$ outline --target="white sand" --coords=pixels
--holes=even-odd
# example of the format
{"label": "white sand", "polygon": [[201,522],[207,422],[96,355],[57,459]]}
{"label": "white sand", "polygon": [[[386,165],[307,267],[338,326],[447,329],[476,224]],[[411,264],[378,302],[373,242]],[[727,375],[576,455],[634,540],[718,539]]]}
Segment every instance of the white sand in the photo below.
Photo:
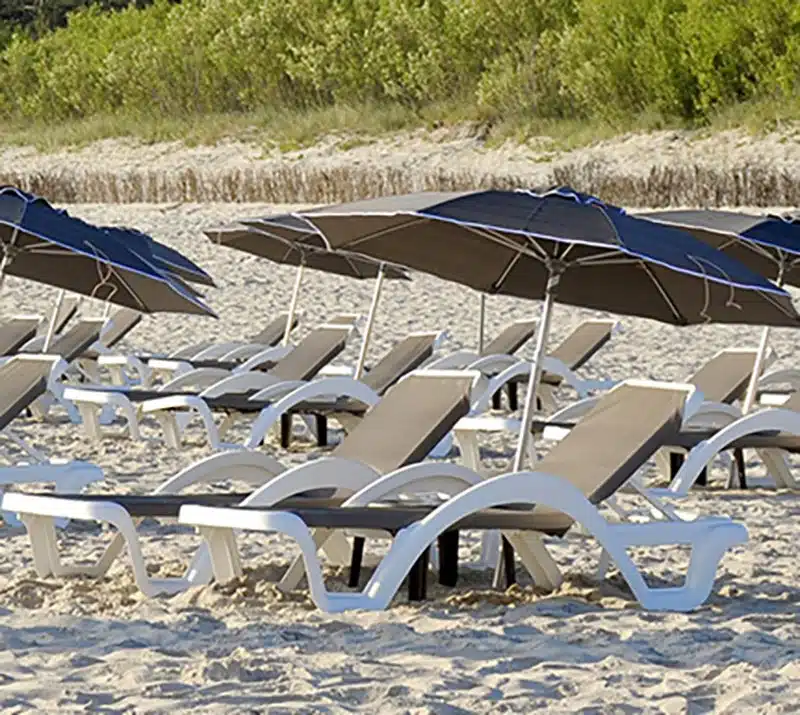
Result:
{"label": "white sand", "polygon": [[[539,598],[526,585],[506,596],[490,592],[488,574],[466,573],[454,592],[435,587],[429,603],[409,605],[402,593],[388,612],[328,616],[311,609],[303,591],[281,597],[259,577],[274,576],[293,554],[292,545],[282,538],[245,536],[239,542],[250,572],[244,585],[234,588],[206,587],[170,598],[145,599],[134,587],[126,560],[121,558],[103,581],[38,579],[32,569],[28,541],[21,530],[2,527],[0,573],[0,704],[2,712],[345,712],[417,713],[524,712],[547,707],[553,712],[796,712],[800,707],[800,572],[796,557],[800,534],[800,502],[797,495],[768,488],[728,492],[715,488],[692,495],[686,506],[701,512],[727,514],[747,524],[751,542],[725,556],[709,604],[691,614],[643,613],[618,578],[599,585],[593,578],[598,548],[575,537],[553,543],[553,552],[569,576],[561,593]],[[73,207],[74,212],[92,221],[132,224],[188,253],[216,277],[220,287],[208,295],[222,320],[177,316],[148,317],[123,346],[134,351],[172,348],[201,337],[241,337],[286,306],[294,272],[208,243],[199,233],[200,228],[274,207],[227,205],[165,207],[132,205]],[[625,331],[596,356],[586,374],[680,379],[722,347],[757,345],[759,330],[739,327],[701,327],[681,330],[642,320],[623,319]],[[53,455],[90,459],[106,469],[107,481],[95,489],[144,492],[208,452],[198,431],[190,448],[175,454],[158,441],[156,428],[147,428],[143,444],[111,438],[95,445],[71,424],[40,424],[18,419],[20,433]],[[419,275],[412,284],[388,284],[371,355],[376,356],[410,329],[449,328],[450,348],[474,343],[476,296],[461,288]],[[334,312],[367,309],[372,286],[316,274],[308,278],[302,295],[303,331]],[[151,523],[144,525],[149,562],[162,573],[177,573],[199,540],[189,529]],[[0,295],[0,313],[44,311],[55,291],[11,278]],[[685,553],[679,549],[643,550],[639,561],[653,578],[674,582],[685,569]],[[62,534],[66,545],[83,559],[99,555],[104,538],[93,526],[73,526]],[[508,299],[489,299],[489,336],[510,319],[536,314],[538,306]],[[559,306],[553,330],[556,340],[591,312]],[[783,365],[797,364],[792,332],[779,329],[772,340]],[[509,442],[493,443],[492,465],[502,470],[511,451]],[[315,453],[305,448],[285,457],[302,461]],[[464,557],[476,551],[475,537],[465,540]],[[340,360],[354,360],[355,345]]]}

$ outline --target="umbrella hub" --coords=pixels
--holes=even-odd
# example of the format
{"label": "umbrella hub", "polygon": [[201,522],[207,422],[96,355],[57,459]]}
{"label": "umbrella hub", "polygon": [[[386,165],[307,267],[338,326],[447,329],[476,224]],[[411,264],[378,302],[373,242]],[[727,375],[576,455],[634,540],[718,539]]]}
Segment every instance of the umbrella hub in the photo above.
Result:
{"label": "umbrella hub", "polygon": [[23,253],[23,249],[11,243],[2,243],[0,246],[0,252],[2,255],[2,261],[3,265],[7,265],[13,262],[19,255]]}
{"label": "umbrella hub", "polygon": [[554,294],[559,285],[562,274],[567,270],[567,263],[561,259],[549,259],[546,264],[549,275],[547,285],[547,293]]}

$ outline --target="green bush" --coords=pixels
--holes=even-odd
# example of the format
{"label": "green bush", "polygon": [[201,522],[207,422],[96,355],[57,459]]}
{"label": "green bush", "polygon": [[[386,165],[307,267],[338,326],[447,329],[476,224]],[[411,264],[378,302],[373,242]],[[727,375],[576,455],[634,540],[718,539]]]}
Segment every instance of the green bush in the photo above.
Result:
{"label": "green bush", "polygon": [[[187,0],[178,4],[165,0],[109,12],[100,7],[121,7],[125,0],[109,0],[69,14],[67,26],[34,37],[19,31],[9,40],[0,26],[0,54],[5,77],[0,87],[0,112],[8,117],[54,120],[120,112],[133,116],[178,117],[200,114],[394,102],[419,110],[434,103],[473,103],[482,114],[502,118],[556,118],[593,117],[616,121],[643,113],[699,121],[734,102],[796,95],[800,84],[800,4],[795,0],[358,0]],[[61,9],[84,0],[51,0]]]}

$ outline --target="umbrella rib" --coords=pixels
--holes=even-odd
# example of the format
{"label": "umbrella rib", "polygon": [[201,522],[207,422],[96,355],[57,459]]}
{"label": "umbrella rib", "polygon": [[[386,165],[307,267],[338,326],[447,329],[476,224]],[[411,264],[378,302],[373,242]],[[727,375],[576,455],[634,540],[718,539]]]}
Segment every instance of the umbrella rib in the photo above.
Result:
{"label": "umbrella rib", "polygon": [[[421,217],[415,216],[407,221],[398,225],[385,228],[373,232],[369,234],[357,237],[337,248],[337,250],[345,249],[349,249],[361,243],[390,234],[398,230],[426,222],[430,220],[428,217]],[[324,237],[324,232],[319,233]],[[330,250],[335,250],[331,248]]]}
{"label": "umbrella rib", "polygon": [[609,264],[612,262],[616,263],[621,262],[635,262],[638,260],[629,257],[622,251],[617,249],[588,256],[574,260],[573,265],[582,266],[598,263],[604,265]]}
{"label": "umbrella rib", "polygon": [[688,322],[679,310],[659,279],[652,270],[646,261],[641,261],[640,264],[661,295],[667,305],[679,324],[685,324]]}

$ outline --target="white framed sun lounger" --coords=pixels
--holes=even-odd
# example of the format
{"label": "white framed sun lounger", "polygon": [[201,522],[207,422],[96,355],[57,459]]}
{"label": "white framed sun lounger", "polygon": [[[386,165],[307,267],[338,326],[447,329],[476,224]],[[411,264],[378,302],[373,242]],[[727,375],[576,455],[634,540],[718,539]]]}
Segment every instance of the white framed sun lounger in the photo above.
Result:
{"label": "white framed sun lounger", "polygon": [[[97,387],[73,386],[65,387],[61,396],[77,406],[88,434],[96,439],[101,437],[101,414],[103,410],[115,410],[124,417],[131,439],[140,439],[139,418],[145,415],[152,415],[161,426],[166,442],[172,447],[178,449],[182,446],[182,434],[188,423],[195,418],[200,418],[212,449],[227,448],[221,438],[237,418],[237,411],[232,408],[221,426],[217,425],[213,408],[208,401],[223,396],[233,399],[244,394],[249,394],[249,402],[257,403],[275,399],[309,383],[304,380],[284,379],[285,375],[295,374],[312,377],[319,371],[319,366],[342,350],[353,328],[345,324],[321,325],[285,355],[286,363],[280,361],[268,372],[257,370],[232,373],[220,368],[195,368],[175,378],[154,392],[165,392],[165,397],[157,397],[135,402],[135,391],[97,389]],[[188,393],[189,387],[200,387],[199,393]],[[357,398],[365,394],[363,389],[358,388]]]}
{"label": "white framed sun lounger", "polygon": [[[18,355],[0,367],[0,379],[3,383],[4,412],[1,418],[4,426],[0,432],[0,438],[11,443],[26,456],[23,462],[15,460],[0,466],[0,494],[9,487],[24,484],[47,483],[53,484],[56,492],[77,492],[88,484],[103,479],[103,471],[95,465],[86,462],[52,459],[15,434],[10,422],[23,409],[30,406],[46,389],[53,376],[66,369],[66,363],[56,356],[38,355]],[[3,513],[4,521],[9,524],[19,524],[12,513]]]}
{"label": "white framed sun lounger", "polygon": [[[306,484],[324,484],[334,475],[346,474],[344,493],[349,494],[373,482],[398,461],[402,463],[424,455],[440,434],[468,410],[470,393],[483,379],[479,374],[418,371],[397,382],[392,404],[384,403],[382,414],[372,415],[369,423],[338,449],[339,457],[324,458],[287,471],[281,463],[264,453],[246,450],[220,452],[197,462],[163,484],[151,494],[156,496],[177,494],[190,487],[225,479],[245,482],[256,488],[242,503],[270,506],[284,494],[291,497],[307,491]],[[30,537],[35,566],[40,576],[83,574],[97,577],[106,573],[123,548],[127,548],[137,584],[144,594],[173,593],[211,580],[211,567],[205,551],[197,553],[184,576],[176,579],[152,579],[147,573],[134,517],[112,499],[57,498],[33,494],[6,494],[0,504],[4,508],[19,513]],[[53,520],[57,518],[94,521],[112,525],[118,532],[101,558],[93,565],[70,566],[62,562],[53,530]],[[436,475],[430,483],[444,490],[473,477],[457,465],[421,462],[399,470],[402,479],[419,479],[421,475]],[[327,543],[327,553],[344,564],[350,553],[342,540],[335,537]],[[402,430],[402,436],[387,434],[387,425],[394,425],[419,400],[422,419],[400,420],[397,429]]]}
{"label": "white framed sun lounger", "polygon": [[[553,459],[542,463],[542,471],[515,472],[484,481],[470,469],[451,476],[451,486],[461,480],[461,490],[426,516],[400,530],[366,587],[358,593],[331,593],[326,590],[317,551],[323,541],[296,512],[186,505],[181,507],[179,521],[197,526],[208,544],[215,578],[221,584],[241,575],[241,563],[236,548],[235,531],[244,530],[282,533],[294,539],[300,548],[312,599],[325,612],[338,612],[354,609],[379,610],[387,608],[410,568],[439,535],[473,515],[495,506],[525,503],[537,506],[526,515],[531,519],[547,517],[567,527],[574,522],[599,542],[605,554],[615,563],[644,609],[689,611],[702,603],[709,595],[720,559],[729,548],[747,541],[746,528],[725,518],[710,517],[685,520],[650,497],[651,519],[645,523],[609,521],[577,485],[556,473],[547,472],[548,464],[568,466],[573,457],[564,458],[564,449]],[[603,448],[610,446],[612,458],[616,449],[609,435],[591,431],[598,420],[608,433],[608,406],[641,390],[660,391],[665,395],[659,408],[667,419],[652,440],[674,426],[670,411],[679,405],[682,419],[693,412],[702,399],[693,386],[630,381],[610,391],[603,409],[588,417],[574,433],[607,438],[598,443],[601,463],[609,457]],[[684,586],[663,588],[650,587],[625,550],[632,546],[652,546],[688,543],[693,550]],[[522,521],[519,527],[504,532],[537,583],[555,585],[561,580],[558,568],[547,553],[540,537]],[[429,473],[420,479],[399,479],[396,474],[383,477],[392,483],[392,490],[382,490],[373,483],[337,510],[340,515],[350,507],[361,506],[405,489],[413,482],[415,487],[436,475]],[[621,484],[595,483],[582,486],[599,491],[592,496],[600,501],[611,496]],[[332,468],[326,486],[332,487],[349,479],[346,468],[335,474]],[[592,466],[578,468],[577,479],[598,478]],[[264,488],[278,498],[277,487],[287,476],[278,478]],[[630,479],[630,464],[621,464],[621,479]],[[656,446],[652,444],[642,446],[644,461]],[[382,522],[379,511],[371,529]]]}

